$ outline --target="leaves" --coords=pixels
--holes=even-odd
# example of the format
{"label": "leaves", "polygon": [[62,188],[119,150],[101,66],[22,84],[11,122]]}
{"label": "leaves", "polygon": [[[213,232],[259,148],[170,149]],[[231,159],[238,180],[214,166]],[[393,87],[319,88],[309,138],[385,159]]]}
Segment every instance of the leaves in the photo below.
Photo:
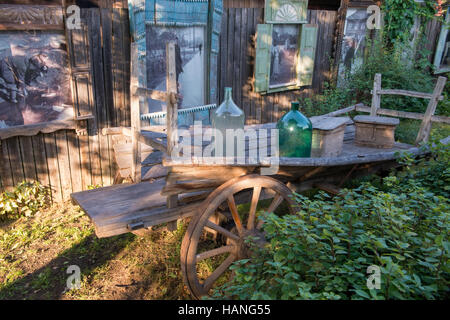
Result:
{"label": "leaves", "polygon": [[[443,299],[448,297],[450,270],[450,203],[446,191],[435,186],[444,181],[449,182],[444,168],[449,168],[449,148],[440,145],[433,149],[433,157],[425,162],[412,163],[409,167],[393,176],[385,178],[378,188],[368,181],[353,190],[346,190],[344,197],[329,198],[321,193],[312,199],[296,194],[295,198],[301,209],[296,215],[279,216],[272,214],[266,215],[264,226],[269,245],[265,248],[254,247],[255,258],[235,263],[235,278],[221,289],[224,295],[217,293],[215,298],[260,299]],[[368,277],[367,268],[373,265],[380,267],[381,289],[368,289],[367,284]]]}
{"label": "leaves", "polygon": [[19,183],[13,192],[6,191],[0,194],[0,221],[11,219],[15,219],[24,216],[29,217],[37,213],[42,208],[47,206],[50,202],[50,194],[49,189],[43,186],[38,182],[28,182],[24,181],[24,182]]}

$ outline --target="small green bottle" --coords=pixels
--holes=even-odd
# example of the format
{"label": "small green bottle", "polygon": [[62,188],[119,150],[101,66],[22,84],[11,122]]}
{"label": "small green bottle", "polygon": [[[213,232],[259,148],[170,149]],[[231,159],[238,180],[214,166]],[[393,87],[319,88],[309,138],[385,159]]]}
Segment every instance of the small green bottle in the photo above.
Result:
{"label": "small green bottle", "polygon": [[312,134],[312,125],[310,120],[299,111],[299,102],[291,102],[291,110],[280,119],[277,124],[277,129],[279,129],[279,143],[280,157],[291,157],[306,158],[311,156]]}

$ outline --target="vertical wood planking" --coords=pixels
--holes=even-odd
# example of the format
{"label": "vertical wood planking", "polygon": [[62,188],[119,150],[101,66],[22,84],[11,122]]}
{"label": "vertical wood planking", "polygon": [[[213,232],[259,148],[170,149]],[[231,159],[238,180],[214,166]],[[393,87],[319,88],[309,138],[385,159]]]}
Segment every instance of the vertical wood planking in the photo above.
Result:
{"label": "vertical wood planking", "polygon": [[63,201],[59,171],[56,145],[55,134],[51,133],[44,136],[46,154],[47,156],[47,162],[49,173],[50,182],[50,186],[52,191],[52,200],[57,202],[61,202]]}
{"label": "vertical wood planking", "polygon": [[14,185],[16,185],[24,180],[25,177],[23,169],[23,162],[20,151],[19,138],[20,137],[12,137],[14,138],[7,139],[6,142],[7,142],[10,161],[11,166]]}
{"label": "vertical wood planking", "polygon": [[65,201],[69,199],[72,192],[71,168],[70,164],[66,130],[60,130],[55,133],[56,146],[57,150],[57,159],[61,184],[61,191],[63,200]]}
{"label": "vertical wood planking", "polygon": [[24,177],[26,181],[35,181],[37,180],[35,163],[33,146],[31,137],[25,137],[19,137],[21,155],[23,163]]}
{"label": "vertical wood planking", "polygon": [[0,146],[0,178],[2,182],[2,190],[9,190],[14,184],[13,178],[12,175],[12,169],[10,163],[9,154],[6,141],[4,140],[3,140]]}
{"label": "vertical wood planking", "polygon": [[37,179],[42,185],[46,186],[50,186],[50,183],[47,163],[47,159],[45,147],[44,134],[39,134],[32,137],[33,150],[35,159]]}

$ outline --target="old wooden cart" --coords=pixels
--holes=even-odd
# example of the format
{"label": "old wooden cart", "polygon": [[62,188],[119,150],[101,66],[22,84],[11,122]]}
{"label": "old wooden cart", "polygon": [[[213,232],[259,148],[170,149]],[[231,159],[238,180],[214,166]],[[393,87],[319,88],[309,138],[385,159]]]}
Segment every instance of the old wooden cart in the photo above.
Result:
{"label": "old wooden cart", "polygon": [[[415,146],[399,143],[390,149],[381,149],[361,147],[354,144],[354,127],[350,118],[346,127],[342,154],[336,157],[318,158],[273,158],[261,156],[257,151],[267,144],[269,152],[273,143],[270,131],[274,124],[247,126],[245,130],[250,138],[245,139],[245,160],[230,159],[225,163],[212,163],[209,159],[195,157],[196,148],[204,149],[205,144],[197,137],[203,133],[193,132],[193,154],[180,158],[170,157],[177,144],[177,101],[174,65],[173,44],[168,44],[168,93],[152,91],[137,87],[136,78],[132,79],[132,128],[114,128],[106,130],[105,134],[124,135],[130,137],[133,147],[132,151],[126,154],[131,164],[131,176],[134,183],[117,185],[73,194],[72,198],[91,218],[95,226],[97,237],[107,237],[168,223],[169,227],[179,219],[191,218],[182,243],[180,256],[182,272],[186,285],[194,297],[198,298],[208,293],[227,271],[232,263],[250,255],[245,240],[250,235],[264,240],[260,213],[281,211],[294,213],[296,205],[291,193],[316,187],[338,194],[340,186],[348,179],[389,169],[398,166],[396,159],[398,151],[407,151],[418,156],[425,152]],[[423,125],[419,133],[418,142],[428,139],[431,121],[450,123],[450,119],[433,115],[446,79],[440,79],[434,93],[428,94],[395,91],[383,92],[377,84],[379,79],[375,81],[373,108],[360,105],[349,107],[324,116],[333,117],[356,111],[419,119],[423,119]],[[155,128],[140,128],[138,99],[141,95],[167,100],[167,130],[151,131]],[[379,96],[384,93],[414,95],[430,99],[430,105],[425,115],[379,109]],[[167,177],[141,182],[141,143],[164,153],[163,166],[167,168]],[[258,134],[252,138],[251,132],[268,132],[267,136]],[[133,70],[137,75],[137,66],[133,65]]]}

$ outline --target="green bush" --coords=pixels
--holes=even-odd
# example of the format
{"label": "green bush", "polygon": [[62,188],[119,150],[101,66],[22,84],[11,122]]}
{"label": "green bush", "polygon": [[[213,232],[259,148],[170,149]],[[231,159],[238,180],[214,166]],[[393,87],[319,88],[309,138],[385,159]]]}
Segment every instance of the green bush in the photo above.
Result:
{"label": "green bush", "polygon": [[[363,103],[370,106],[372,97],[371,93],[376,72],[382,74],[382,88],[391,89],[399,89],[423,92],[433,92],[436,80],[430,73],[432,66],[427,59],[430,53],[425,48],[424,41],[422,37],[417,45],[419,49],[413,50],[410,45],[399,42],[393,48],[387,45],[386,40],[378,39],[367,44],[367,55],[363,64],[351,74],[346,75],[339,87],[334,84],[326,83],[323,93],[310,98],[299,98],[304,113],[309,116],[316,116],[347,107],[356,103]],[[429,100],[402,96],[384,95],[381,100],[381,108],[424,113]],[[447,99],[450,93],[450,84],[447,84],[444,93],[445,99],[438,104],[436,114],[445,115],[450,115],[450,103]]]}
{"label": "green bush", "polygon": [[50,192],[48,188],[43,186],[38,182],[27,182],[25,181],[18,184],[12,192],[6,191],[0,194],[0,221],[11,219],[15,219],[24,216],[31,216],[38,212],[42,208],[46,207],[50,202]]}
{"label": "green bush", "polygon": [[[402,159],[407,168],[396,176],[392,175],[384,179],[379,189],[368,182],[362,183],[356,190],[345,190],[345,196],[331,199],[322,193],[312,199],[296,194],[299,209],[297,214],[280,217],[270,213],[264,217],[267,245],[263,248],[254,248],[255,255],[254,259],[237,261],[232,267],[236,273],[233,280],[215,291],[215,298],[261,299],[449,299],[450,264],[450,248],[449,233],[450,203],[448,199],[449,185],[449,148],[442,146],[434,150],[432,161],[415,163],[408,155]],[[369,266],[379,266],[381,273],[381,288],[368,290],[367,283]]]}

